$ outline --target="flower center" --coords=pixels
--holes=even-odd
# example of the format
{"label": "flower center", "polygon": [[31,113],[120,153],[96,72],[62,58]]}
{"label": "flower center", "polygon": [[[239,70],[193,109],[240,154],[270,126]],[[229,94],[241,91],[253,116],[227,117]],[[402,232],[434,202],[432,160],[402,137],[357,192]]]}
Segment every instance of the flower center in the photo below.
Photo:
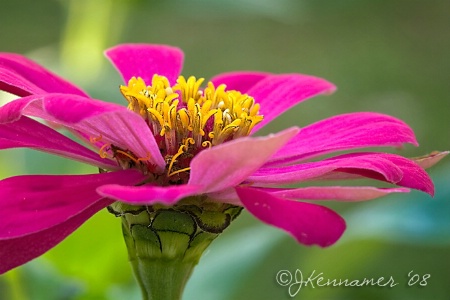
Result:
{"label": "flower center", "polygon": [[[203,78],[197,79],[192,76],[187,79],[180,75],[175,85],[171,87],[168,80],[165,76],[153,75],[151,86],[147,86],[143,79],[134,77],[129,80],[128,86],[121,86],[120,90],[129,103],[128,109],[140,114],[147,123],[154,136],[166,163],[166,178],[170,184],[187,182],[189,178],[189,165],[192,158],[199,152],[205,149],[239,137],[247,136],[255,125],[262,121],[263,116],[259,114],[259,106],[252,97],[234,90],[226,91],[226,86],[222,84],[216,88],[212,82],[208,82],[207,86],[202,91],[200,87],[204,80]],[[123,166],[128,164],[130,168],[138,165],[142,166],[142,158],[136,158],[130,151],[113,149],[116,158],[119,153],[123,159],[118,162]]]}

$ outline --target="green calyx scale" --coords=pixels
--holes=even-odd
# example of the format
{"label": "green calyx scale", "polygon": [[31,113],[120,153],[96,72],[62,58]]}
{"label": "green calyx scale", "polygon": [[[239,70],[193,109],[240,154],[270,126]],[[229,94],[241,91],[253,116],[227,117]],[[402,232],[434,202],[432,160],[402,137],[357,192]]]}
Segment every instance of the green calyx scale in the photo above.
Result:
{"label": "green calyx scale", "polygon": [[119,202],[114,203],[107,209],[116,216],[121,217],[123,233],[130,261],[134,272],[142,291],[144,300],[157,299],[181,299],[182,293],[186,283],[204,251],[217,236],[222,233],[239,214],[243,207],[222,203],[212,202],[200,195],[183,199],[173,206],[154,205],[150,206],[133,206]]}

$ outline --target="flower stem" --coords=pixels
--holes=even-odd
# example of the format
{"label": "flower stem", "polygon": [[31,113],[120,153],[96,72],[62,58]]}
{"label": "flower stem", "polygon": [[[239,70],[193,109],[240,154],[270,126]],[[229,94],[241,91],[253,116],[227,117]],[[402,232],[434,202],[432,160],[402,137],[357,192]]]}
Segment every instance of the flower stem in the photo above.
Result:
{"label": "flower stem", "polygon": [[195,262],[185,262],[178,260],[139,259],[131,261],[135,275],[140,286],[144,300],[155,300],[160,299],[177,300],[182,298],[184,288],[196,264]]}
{"label": "flower stem", "polygon": [[117,202],[108,207],[109,211],[122,219],[122,226],[124,238],[128,251],[129,258],[136,278],[141,288],[144,300],[162,299],[167,300],[177,300],[181,299],[184,288],[203,252],[210,244],[230,223],[240,212],[242,208],[227,204],[202,201],[205,199],[192,197],[181,201],[176,206],[168,207],[158,205],[150,206],[132,206]]}

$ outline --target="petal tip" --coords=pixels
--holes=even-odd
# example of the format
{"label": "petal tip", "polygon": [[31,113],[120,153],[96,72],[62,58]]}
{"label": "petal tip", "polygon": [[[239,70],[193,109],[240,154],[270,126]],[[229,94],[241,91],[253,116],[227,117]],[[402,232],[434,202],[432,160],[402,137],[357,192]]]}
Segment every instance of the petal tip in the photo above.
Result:
{"label": "petal tip", "polygon": [[236,191],[245,208],[253,215],[260,220],[265,223],[281,229],[285,231],[295,238],[299,243],[310,246],[315,245],[322,247],[327,247],[332,245],[338,241],[344,232],[346,228],[345,220],[335,212],[326,207],[309,203],[289,200],[273,196],[265,192],[253,188],[243,187],[235,187]]}
{"label": "petal tip", "polygon": [[171,46],[158,44],[133,44],[121,44],[108,49],[104,51],[105,56],[109,59],[121,74],[124,81],[126,82],[134,76],[137,77],[141,77],[146,83],[150,83],[154,74],[162,75],[168,78],[169,82],[173,84],[180,73],[184,62],[184,52],[179,48]]}

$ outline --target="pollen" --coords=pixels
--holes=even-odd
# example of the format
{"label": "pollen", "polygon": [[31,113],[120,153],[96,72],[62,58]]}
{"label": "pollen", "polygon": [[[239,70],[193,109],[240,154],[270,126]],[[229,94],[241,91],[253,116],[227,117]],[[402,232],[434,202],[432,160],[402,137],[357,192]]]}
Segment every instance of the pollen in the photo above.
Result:
{"label": "pollen", "polygon": [[203,78],[197,79],[192,76],[188,78],[179,75],[175,85],[171,86],[167,78],[159,75],[153,75],[151,85],[147,85],[141,77],[134,77],[129,80],[128,86],[121,86],[120,91],[128,102],[128,109],[138,113],[147,123],[153,134],[166,161],[167,178],[178,177],[174,180],[184,182],[188,177],[190,160],[199,152],[203,150],[231,140],[249,135],[254,126],[263,120],[263,116],[259,114],[259,106],[252,97],[234,90],[227,91],[225,85],[214,86],[212,82],[207,82],[206,87],[202,89]]}

